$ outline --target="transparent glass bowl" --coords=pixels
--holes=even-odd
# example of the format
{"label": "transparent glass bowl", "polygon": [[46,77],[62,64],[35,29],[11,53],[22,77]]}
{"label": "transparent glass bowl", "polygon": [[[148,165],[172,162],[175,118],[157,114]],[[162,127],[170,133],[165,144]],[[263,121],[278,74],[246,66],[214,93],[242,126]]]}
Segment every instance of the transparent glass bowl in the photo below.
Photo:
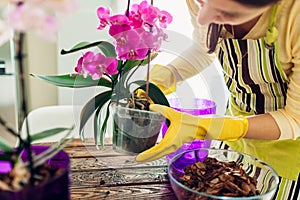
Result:
{"label": "transparent glass bowl", "polygon": [[[234,151],[228,150],[220,149],[198,148],[200,149],[189,150],[177,155],[171,159],[168,168],[168,173],[172,187],[176,195],[179,200],[205,199],[235,199],[233,200],[240,199],[246,200],[251,199],[267,200],[272,199],[278,186],[279,178],[277,174],[273,168],[267,164],[260,160],[252,156]],[[257,179],[257,189],[260,190],[260,195],[248,197],[233,197],[217,196],[204,193],[191,189],[185,186],[179,182],[179,178],[183,176],[186,166],[193,164],[199,161],[203,162],[207,157],[215,158],[220,161],[234,161],[238,163],[242,163],[244,171],[249,175]]]}

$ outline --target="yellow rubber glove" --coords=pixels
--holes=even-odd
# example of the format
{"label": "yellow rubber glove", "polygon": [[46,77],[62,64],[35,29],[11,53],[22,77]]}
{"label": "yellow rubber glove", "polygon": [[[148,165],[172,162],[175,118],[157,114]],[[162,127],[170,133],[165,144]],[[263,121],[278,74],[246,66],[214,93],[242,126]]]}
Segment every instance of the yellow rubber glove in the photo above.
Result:
{"label": "yellow rubber glove", "polygon": [[[157,64],[156,63],[150,71],[149,80],[149,81],[154,84],[166,95],[176,91],[176,77],[172,71],[168,67],[161,65]],[[141,89],[137,89],[136,92],[137,97],[141,98],[145,98],[146,96],[145,91]]]}
{"label": "yellow rubber glove", "polygon": [[177,111],[169,107],[156,104],[150,105],[150,110],[161,113],[164,116],[170,120],[170,125],[164,137],[160,143],[153,147],[139,154],[136,158],[136,162],[143,162],[152,161],[158,159],[175,151],[183,145],[184,143],[193,141],[195,139],[206,139],[210,140],[214,139],[219,140],[235,141],[245,136],[248,129],[248,122],[247,118],[243,117],[219,117],[211,115],[205,116],[195,116]]}
{"label": "yellow rubber glove", "polygon": [[154,84],[159,88],[161,89],[164,94],[169,94],[175,91],[176,91],[176,77],[174,73],[173,73],[171,69],[165,66],[157,64],[156,63],[150,71],[149,80],[149,81]]}

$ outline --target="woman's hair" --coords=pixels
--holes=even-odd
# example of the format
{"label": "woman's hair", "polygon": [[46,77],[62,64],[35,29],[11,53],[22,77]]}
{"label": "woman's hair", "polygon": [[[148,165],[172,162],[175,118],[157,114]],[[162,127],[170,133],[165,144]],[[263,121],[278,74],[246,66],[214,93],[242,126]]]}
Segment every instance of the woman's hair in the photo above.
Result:
{"label": "woman's hair", "polygon": [[[209,50],[208,49],[208,53],[212,53],[215,51],[223,26],[222,24],[218,24],[213,23],[209,24],[207,35],[206,44]],[[280,1],[281,0],[233,0],[241,4],[252,7],[261,7],[269,5],[274,4]]]}

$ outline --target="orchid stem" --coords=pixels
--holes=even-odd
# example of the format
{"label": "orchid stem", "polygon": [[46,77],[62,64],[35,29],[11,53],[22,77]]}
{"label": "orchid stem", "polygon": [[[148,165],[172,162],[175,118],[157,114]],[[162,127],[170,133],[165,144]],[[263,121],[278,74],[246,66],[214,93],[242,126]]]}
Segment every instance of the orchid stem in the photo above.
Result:
{"label": "orchid stem", "polygon": [[128,0],[127,4],[126,15],[128,17],[129,17],[129,13],[130,5],[130,0]]}
{"label": "orchid stem", "polygon": [[10,133],[16,137],[18,137],[18,138],[20,141],[20,143],[24,142],[20,135],[20,134],[17,133],[14,129],[10,127],[4,119],[0,116],[0,124]]}
{"label": "orchid stem", "polygon": [[[122,63],[118,73],[118,77],[117,75],[119,83],[120,83],[124,82],[122,81],[123,77],[123,69],[126,63],[126,61],[124,62],[123,60]],[[118,84],[117,91],[116,90],[117,98],[117,105],[119,105],[120,97],[121,88],[121,84]]]}
{"label": "orchid stem", "polygon": [[[150,68],[151,54],[151,50],[148,50],[148,62],[147,69],[146,84],[146,99],[149,100],[149,84]],[[150,32],[152,32],[152,25],[150,25]],[[154,4],[153,0],[151,0],[151,4],[153,7],[153,2]]]}
{"label": "orchid stem", "polygon": [[23,33],[19,33],[18,36],[16,44],[17,44],[16,49],[17,69],[16,67],[17,72],[17,76],[16,81],[17,79],[17,84],[20,101],[19,100],[20,105],[19,114],[19,123],[18,121],[19,129],[19,135],[21,134],[22,126],[22,124],[25,119],[26,129],[26,140],[21,140],[20,142],[24,141],[24,148],[27,150],[28,154],[29,167],[31,175],[31,177],[30,181],[33,186],[33,179],[35,172],[34,168],[33,167],[33,162],[31,146],[31,137],[29,131],[29,125],[27,116],[28,112],[27,107],[26,94],[24,66],[24,56],[23,52],[24,46],[23,47],[24,43],[25,34]]}
{"label": "orchid stem", "polygon": [[151,55],[151,50],[148,50],[148,55],[147,53],[148,59],[147,68],[146,83],[146,99],[149,100],[149,81],[150,73],[149,75],[150,71],[150,67]]}

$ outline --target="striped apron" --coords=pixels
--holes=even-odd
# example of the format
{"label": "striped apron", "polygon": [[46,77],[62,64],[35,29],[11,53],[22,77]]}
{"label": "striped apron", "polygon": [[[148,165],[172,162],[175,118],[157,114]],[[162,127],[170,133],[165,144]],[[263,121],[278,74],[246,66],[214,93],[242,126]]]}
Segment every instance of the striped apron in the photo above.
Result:
{"label": "striped apron", "polygon": [[[227,114],[232,115],[255,115],[273,111],[283,108],[285,104],[287,89],[289,80],[282,68],[277,55],[277,42],[275,37],[270,45],[269,38],[261,38],[257,40],[243,40],[230,38],[222,40],[220,49],[218,53],[218,57],[223,68],[224,78],[227,86],[231,93],[228,107]],[[244,139],[234,142],[226,142],[234,150],[247,153],[259,158],[272,166],[277,172],[281,178],[281,185],[277,194],[277,199],[289,199],[284,193],[288,190],[293,190],[293,193],[299,193],[300,188],[295,186],[300,170],[300,137],[296,140],[262,140]],[[271,12],[268,30],[273,30],[276,12]],[[291,180],[289,185],[283,184],[283,182],[287,182]],[[298,198],[294,194],[293,198]],[[293,188],[291,184],[294,184]]]}

